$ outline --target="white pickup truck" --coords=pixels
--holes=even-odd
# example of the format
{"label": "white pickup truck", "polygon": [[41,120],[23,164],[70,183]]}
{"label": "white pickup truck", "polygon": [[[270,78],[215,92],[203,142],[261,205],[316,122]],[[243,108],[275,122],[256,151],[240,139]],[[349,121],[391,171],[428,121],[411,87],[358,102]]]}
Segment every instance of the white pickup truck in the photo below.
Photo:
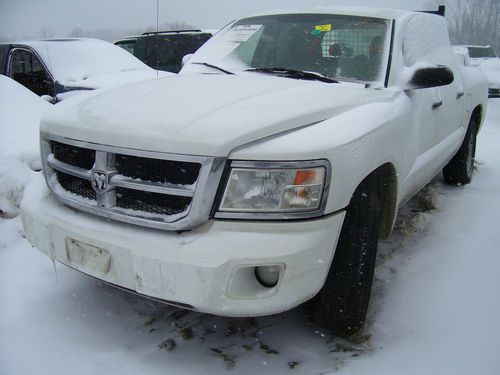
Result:
{"label": "white pickup truck", "polygon": [[311,299],[318,322],[344,336],[360,329],[365,319],[370,294],[378,239],[390,234],[398,208],[442,170],[446,183],[467,184],[472,176],[477,135],[487,107],[487,83],[479,70],[457,65],[443,17],[423,13],[384,9],[328,7],[253,16],[233,21],[192,56],[179,75],[108,90],[62,102],[45,115],[40,126],[44,175],[27,187],[21,208],[24,227],[32,244],[53,259],[109,283],[184,308],[226,316],[256,316],[283,312]]}

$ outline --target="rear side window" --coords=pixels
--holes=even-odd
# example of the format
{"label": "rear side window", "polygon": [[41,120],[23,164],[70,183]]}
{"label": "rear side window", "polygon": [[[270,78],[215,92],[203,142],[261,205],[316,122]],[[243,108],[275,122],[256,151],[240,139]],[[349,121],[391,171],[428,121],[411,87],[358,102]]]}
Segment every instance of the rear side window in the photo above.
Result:
{"label": "rear side window", "polygon": [[208,33],[186,34],[178,33],[180,34],[154,35],[143,36],[137,39],[134,49],[134,55],[148,65],[156,69],[178,73],[182,67],[182,58],[186,55],[194,53],[212,36]]}
{"label": "rear side window", "polygon": [[16,81],[29,89],[38,95],[48,95],[53,96],[53,86],[51,78],[44,68],[38,57],[28,50],[22,49],[16,49],[11,53],[10,62],[9,76]]}
{"label": "rear side window", "polygon": [[124,49],[132,54],[134,54],[134,51],[136,40],[126,40],[124,41],[118,41],[114,43],[116,45]]}

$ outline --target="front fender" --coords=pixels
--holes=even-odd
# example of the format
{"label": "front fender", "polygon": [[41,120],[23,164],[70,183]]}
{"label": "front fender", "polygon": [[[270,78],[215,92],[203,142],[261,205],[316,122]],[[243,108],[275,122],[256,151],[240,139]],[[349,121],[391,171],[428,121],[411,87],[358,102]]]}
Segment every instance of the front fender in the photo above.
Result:
{"label": "front fender", "polygon": [[[230,152],[229,158],[241,160],[299,160],[328,159],[332,166],[330,189],[325,213],[339,211],[347,206],[355,189],[363,179],[375,169],[387,163],[393,165],[396,175],[400,175],[405,155],[405,147],[409,142],[405,124],[410,117],[410,102],[403,93],[398,93],[392,101],[376,102],[362,105],[329,119],[307,127],[273,136]],[[398,190],[398,199],[401,194]]]}

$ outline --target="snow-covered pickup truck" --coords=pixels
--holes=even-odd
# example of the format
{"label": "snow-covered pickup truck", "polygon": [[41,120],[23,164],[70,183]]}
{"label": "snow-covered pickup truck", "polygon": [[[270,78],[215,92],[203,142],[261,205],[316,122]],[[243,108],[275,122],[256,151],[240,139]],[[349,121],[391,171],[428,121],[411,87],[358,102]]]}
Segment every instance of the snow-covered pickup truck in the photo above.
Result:
{"label": "snow-covered pickup truck", "polygon": [[27,187],[21,209],[24,226],[30,242],[53,259],[109,283],[184,308],[226,316],[259,316],[288,310],[311,299],[318,322],[344,335],[359,329],[364,322],[370,294],[378,239],[390,234],[398,208],[442,170],[446,183],[467,184],[472,176],[477,135],[487,106],[487,84],[479,70],[458,65],[450,44],[444,17],[408,11],[327,7],[254,16],[236,20],[206,43],[189,61],[178,76],[130,85],[59,104],[49,110],[40,123],[44,177]]}

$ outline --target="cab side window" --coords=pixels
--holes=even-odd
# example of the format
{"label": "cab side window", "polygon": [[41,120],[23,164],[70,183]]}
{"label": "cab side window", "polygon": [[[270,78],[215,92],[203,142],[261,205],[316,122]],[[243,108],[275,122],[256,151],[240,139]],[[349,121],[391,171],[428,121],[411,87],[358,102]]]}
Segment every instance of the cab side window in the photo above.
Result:
{"label": "cab side window", "polygon": [[16,81],[26,87],[37,95],[47,95],[54,96],[54,89],[52,81],[50,77],[37,57],[30,51],[22,49],[16,49],[11,54],[11,58],[9,76]]}

